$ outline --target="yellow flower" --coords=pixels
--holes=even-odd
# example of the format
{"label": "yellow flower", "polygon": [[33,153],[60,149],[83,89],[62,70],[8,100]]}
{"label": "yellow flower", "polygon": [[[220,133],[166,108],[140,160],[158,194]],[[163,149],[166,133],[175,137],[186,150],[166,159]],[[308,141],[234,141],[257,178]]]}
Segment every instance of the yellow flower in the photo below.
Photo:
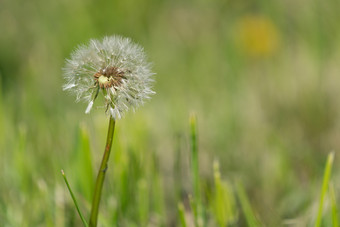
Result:
{"label": "yellow flower", "polygon": [[250,15],[242,18],[238,23],[236,27],[236,41],[240,48],[243,50],[245,54],[251,57],[263,57],[270,56],[274,54],[278,48],[279,44],[279,34],[277,29],[270,19],[257,15]]}

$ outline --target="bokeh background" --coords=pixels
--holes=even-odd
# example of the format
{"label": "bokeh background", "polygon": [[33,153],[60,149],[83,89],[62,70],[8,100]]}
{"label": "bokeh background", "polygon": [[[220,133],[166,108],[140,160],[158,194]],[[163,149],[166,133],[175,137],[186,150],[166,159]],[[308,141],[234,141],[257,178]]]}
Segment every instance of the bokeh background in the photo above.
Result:
{"label": "bokeh background", "polygon": [[[75,98],[62,91],[62,66],[74,48],[92,38],[101,38],[106,35],[118,34],[129,37],[144,47],[156,73],[155,96],[135,113],[129,113],[117,123],[114,145],[102,200],[100,226],[179,226],[177,203],[182,200],[190,220],[187,195],[192,193],[190,170],[189,114],[195,113],[198,120],[198,131],[202,196],[205,204],[210,226],[218,225],[209,203],[213,190],[214,175],[213,166],[214,159],[220,163],[221,177],[232,192],[235,182],[242,182],[254,212],[264,226],[306,226],[315,220],[327,153],[340,150],[340,88],[340,13],[340,2],[336,0],[288,0],[282,1],[260,0],[147,0],[143,1],[39,0],[30,1],[16,0],[1,0],[0,6],[0,226],[77,226],[81,224],[60,173],[64,169],[86,217],[89,213],[94,180],[103,151],[108,120],[102,109],[95,110],[89,115],[83,114],[87,104],[74,102]],[[245,226],[244,216],[233,194],[228,201],[235,200],[228,224],[234,226]],[[339,198],[339,160],[336,153],[332,177],[336,194]],[[326,203],[325,217],[329,208]]]}

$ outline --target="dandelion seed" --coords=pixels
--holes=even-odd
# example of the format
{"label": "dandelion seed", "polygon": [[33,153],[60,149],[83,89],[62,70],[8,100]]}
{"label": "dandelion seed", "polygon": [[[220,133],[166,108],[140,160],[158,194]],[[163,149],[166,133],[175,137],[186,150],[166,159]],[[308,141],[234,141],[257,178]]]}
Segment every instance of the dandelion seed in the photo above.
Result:
{"label": "dandelion seed", "polygon": [[70,84],[66,84],[63,86],[63,90],[65,90],[69,89],[76,86],[74,85],[76,84],[71,83]]}
{"label": "dandelion seed", "polygon": [[85,112],[86,114],[89,113],[92,108],[94,102],[91,100],[87,107]]}
{"label": "dandelion seed", "polygon": [[76,95],[77,102],[81,100],[88,103],[85,113],[89,113],[93,106],[98,95],[102,95],[105,101],[103,105],[108,113],[115,119],[120,118],[130,107],[134,110],[153,94],[156,93],[151,90],[153,81],[150,65],[147,61],[143,48],[132,42],[130,39],[117,36],[106,37],[102,40],[91,40],[88,45],[80,45],[71,55],[71,59],[66,60],[66,64],[64,70],[64,77],[66,82],[62,90],[67,90]]}

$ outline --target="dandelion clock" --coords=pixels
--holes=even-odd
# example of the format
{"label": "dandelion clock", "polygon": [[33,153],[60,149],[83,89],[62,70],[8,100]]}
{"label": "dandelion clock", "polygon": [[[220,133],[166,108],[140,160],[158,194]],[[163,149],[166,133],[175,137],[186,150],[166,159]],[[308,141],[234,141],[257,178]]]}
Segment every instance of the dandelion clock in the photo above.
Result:
{"label": "dandelion clock", "polygon": [[[63,176],[79,214],[85,226],[97,226],[98,213],[104,179],[107,170],[116,120],[121,118],[125,112],[130,109],[134,110],[148,99],[154,93],[151,89],[153,81],[150,67],[151,65],[147,60],[143,48],[129,39],[118,36],[105,37],[101,40],[92,40],[86,45],[78,46],[76,50],[72,53],[70,59],[67,59],[63,69],[65,81],[63,89],[75,95],[77,101],[83,101],[87,103],[87,107],[84,113],[89,113],[94,107],[102,107],[110,118],[106,144],[104,153],[96,181],[92,203],[89,225],[81,213],[75,198],[65,176],[64,171],[62,171]],[[104,99],[97,99],[100,95]]]}

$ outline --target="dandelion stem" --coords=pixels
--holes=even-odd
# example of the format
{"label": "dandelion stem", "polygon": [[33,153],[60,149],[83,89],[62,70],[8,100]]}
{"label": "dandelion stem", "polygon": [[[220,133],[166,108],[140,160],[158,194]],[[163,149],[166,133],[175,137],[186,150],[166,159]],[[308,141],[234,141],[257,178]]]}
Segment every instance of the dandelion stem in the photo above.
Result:
{"label": "dandelion stem", "polygon": [[97,177],[95,187],[93,198],[91,213],[89,225],[91,227],[95,227],[97,226],[97,222],[99,206],[100,202],[102,189],[105,176],[108,166],[108,162],[110,154],[112,143],[114,132],[115,124],[115,120],[111,115],[110,118],[109,125],[106,144],[104,153],[103,157]]}

